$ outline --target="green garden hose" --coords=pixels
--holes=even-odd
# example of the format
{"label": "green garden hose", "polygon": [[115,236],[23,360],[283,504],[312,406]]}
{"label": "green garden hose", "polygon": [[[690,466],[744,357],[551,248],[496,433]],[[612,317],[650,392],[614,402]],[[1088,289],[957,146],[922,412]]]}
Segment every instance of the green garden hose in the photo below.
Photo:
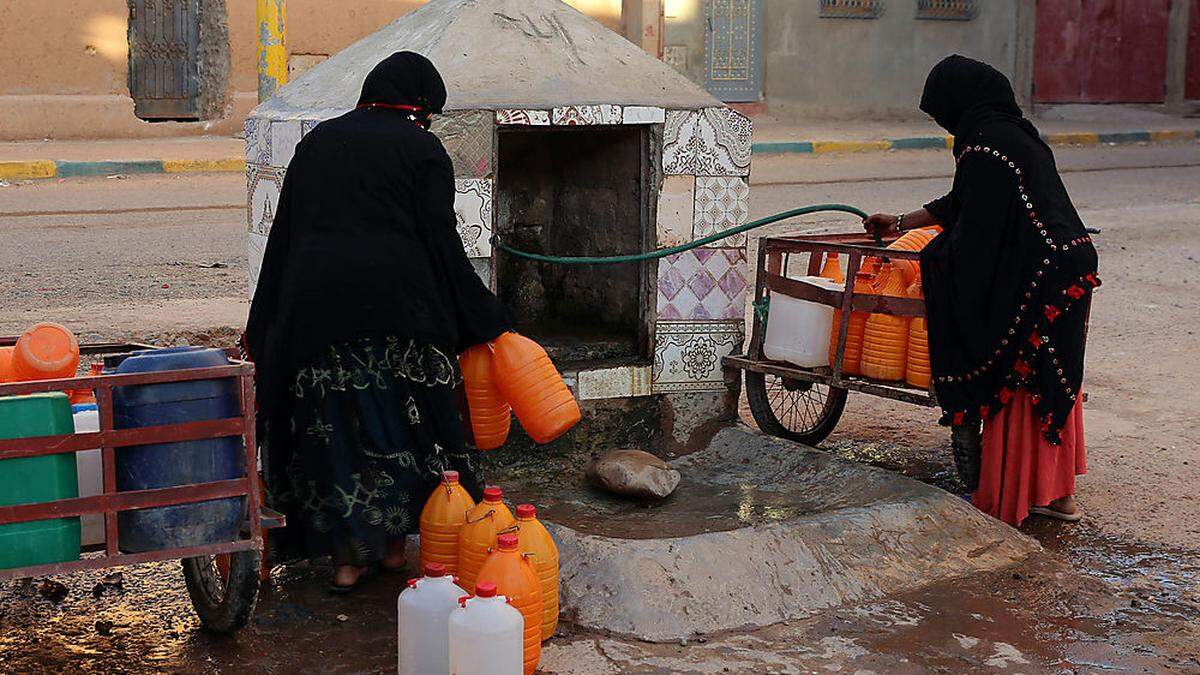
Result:
{"label": "green garden hose", "polygon": [[555,256],[532,253],[514,248],[500,240],[498,236],[493,238],[494,245],[505,253],[521,258],[544,263],[571,265],[594,265],[639,262],[658,259],[710,244],[717,241],[761,227],[799,216],[820,212],[842,212],[852,214],[864,219],[869,215],[858,208],[844,204],[833,203],[812,205],[786,211],[762,218],[746,224],[715,233],[692,242],[648,252],[633,254],[609,256]]}

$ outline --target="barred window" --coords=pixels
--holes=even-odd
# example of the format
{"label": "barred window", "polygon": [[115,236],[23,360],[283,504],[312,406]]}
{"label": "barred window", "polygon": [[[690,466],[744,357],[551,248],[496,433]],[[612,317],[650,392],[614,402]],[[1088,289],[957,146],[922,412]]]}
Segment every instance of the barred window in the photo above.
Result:
{"label": "barred window", "polygon": [[819,16],[823,18],[840,18],[871,19],[878,18],[884,11],[884,0],[820,0],[820,9]]}
{"label": "barred window", "polygon": [[933,20],[955,20],[968,21],[974,19],[978,12],[977,3],[973,0],[918,0],[917,18]]}

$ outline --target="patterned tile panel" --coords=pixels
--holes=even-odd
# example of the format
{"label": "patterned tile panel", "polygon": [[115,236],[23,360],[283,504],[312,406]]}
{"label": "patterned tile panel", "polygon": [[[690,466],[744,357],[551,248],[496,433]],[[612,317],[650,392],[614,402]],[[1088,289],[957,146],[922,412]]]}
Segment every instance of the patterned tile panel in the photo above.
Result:
{"label": "patterned tile panel", "polygon": [[492,263],[491,258],[471,258],[470,261],[476,273],[486,286],[490,289],[495,290],[492,283]]}
{"label": "patterned tile panel", "polygon": [[689,322],[659,321],[656,326],[656,341],[652,381],[652,392],[656,394],[707,391],[721,391],[726,390],[721,359],[740,350],[744,339],[744,327],[742,321],[718,322]]}
{"label": "patterned tile panel", "polygon": [[314,119],[301,119],[301,137],[305,136],[324,120]]}
{"label": "patterned tile panel", "polygon": [[551,124],[551,117],[549,111],[541,110],[527,110],[512,109],[508,110],[500,110],[495,112],[496,123],[500,125],[514,125],[547,126]]}
{"label": "patterned tile panel", "polygon": [[468,112],[455,112],[437,116],[430,130],[441,140],[452,160],[455,176],[460,178],[487,177],[492,175],[494,119],[492,113],[485,111],[472,111]]}
{"label": "patterned tile panel", "polygon": [[552,124],[562,126],[591,125],[618,125],[622,123],[622,114],[620,106],[612,105],[585,105],[581,106],[567,106],[554,108],[552,114]]}
{"label": "patterned tile panel", "polygon": [[[693,240],[702,238],[720,231],[746,224],[749,219],[749,203],[750,189],[746,180],[739,177],[696,177]],[[742,233],[708,244],[715,247],[742,246],[746,245],[746,234]]]}
{"label": "patterned tile panel", "polygon": [[271,120],[251,117],[246,119],[244,124],[246,152],[245,157],[247,163],[270,164],[271,156]]}
{"label": "patterned tile panel", "polygon": [[651,394],[651,382],[652,368],[648,366],[625,366],[614,368],[585,371],[580,371],[577,376],[578,380],[576,394],[580,400],[590,400],[644,396]]}
{"label": "patterned tile panel", "polygon": [[254,164],[247,164],[247,225],[250,232],[265,236],[270,232],[276,211],[285,173],[284,169]]}
{"label": "patterned tile panel", "polygon": [[252,232],[248,234],[248,241],[247,256],[249,275],[249,294],[252,299],[257,285],[268,238],[267,236]]}
{"label": "patterned tile panel", "polygon": [[665,176],[659,198],[657,232],[658,247],[667,247],[689,242],[693,239],[696,178],[690,176]]}
{"label": "patterned tile panel", "polygon": [[456,179],[456,190],[455,207],[459,233],[468,256],[474,258],[489,258],[492,253],[491,239],[493,230],[493,182],[489,179]]}
{"label": "patterned tile panel", "polygon": [[746,254],[744,249],[724,248],[698,248],[661,259],[658,269],[657,310],[659,320],[742,320],[744,316],[746,293],[748,288]]}
{"label": "patterned tile panel", "polygon": [[663,108],[642,106],[625,106],[622,112],[622,124],[661,124],[665,122],[665,116],[666,112]]}
{"label": "patterned tile panel", "polygon": [[300,120],[272,120],[271,125],[271,165],[277,167],[284,168],[288,167],[294,155],[296,146],[302,137],[302,128]]}
{"label": "patterned tile panel", "polygon": [[715,176],[748,176],[750,171],[752,124],[749,119],[732,110],[724,108],[710,108],[698,111],[669,111],[666,116],[663,156],[663,169],[665,173]]}

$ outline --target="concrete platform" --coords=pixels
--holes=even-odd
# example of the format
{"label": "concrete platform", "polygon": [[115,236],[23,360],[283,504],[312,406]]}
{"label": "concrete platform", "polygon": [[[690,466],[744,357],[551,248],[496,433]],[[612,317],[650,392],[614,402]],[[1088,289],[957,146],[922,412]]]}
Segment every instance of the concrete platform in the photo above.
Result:
{"label": "concrete platform", "polygon": [[721,431],[705,449],[671,463],[684,474],[679,490],[663,503],[626,502],[586,487],[579,458],[543,458],[545,471],[521,472],[515,497],[536,501],[558,542],[562,569],[561,602],[564,619],[581,626],[655,642],[666,642],[733,629],[756,628],[809,615],[816,610],[869,600],[961,576],[1011,565],[1040,548],[1035,541],[980,513],[958,497],[891,472],[842,460],[829,454],[762,435],[740,426]]}

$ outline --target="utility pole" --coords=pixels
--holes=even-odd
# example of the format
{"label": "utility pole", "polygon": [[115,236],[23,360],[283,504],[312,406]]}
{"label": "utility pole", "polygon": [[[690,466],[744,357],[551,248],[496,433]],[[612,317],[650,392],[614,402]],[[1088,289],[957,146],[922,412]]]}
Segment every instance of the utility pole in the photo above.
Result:
{"label": "utility pole", "polygon": [[263,102],[272,97],[278,88],[287,82],[286,0],[256,0],[257,52],[258,74],[258,102]]}

